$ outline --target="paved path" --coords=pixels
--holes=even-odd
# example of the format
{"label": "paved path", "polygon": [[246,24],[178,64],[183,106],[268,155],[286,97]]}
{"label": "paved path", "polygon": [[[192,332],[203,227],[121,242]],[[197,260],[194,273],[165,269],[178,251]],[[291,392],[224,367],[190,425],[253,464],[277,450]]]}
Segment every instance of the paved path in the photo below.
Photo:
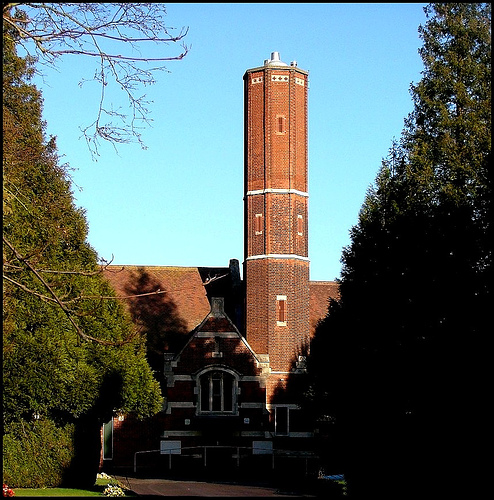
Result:
{"label": "paved path", "polygon": [[180,496],[225,497],[275,497],[294,498],[294,496],[276,492],[278,491],[274,488],[268,487],[235,484],[215,483],[191,481],[179,481],[163,479],[146,479],[118,476],[114,476],[122,485],[126,486],[139,496],[172,496],[176,497]]}

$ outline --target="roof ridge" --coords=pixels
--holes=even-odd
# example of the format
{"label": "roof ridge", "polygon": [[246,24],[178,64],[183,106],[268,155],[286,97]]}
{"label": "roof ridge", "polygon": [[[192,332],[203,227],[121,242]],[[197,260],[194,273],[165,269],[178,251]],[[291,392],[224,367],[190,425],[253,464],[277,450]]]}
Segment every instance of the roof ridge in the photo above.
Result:
{"label": "roof ridge", "polygon": [[309,284],[338,284],[338,282],[334,280],[309,280]]}
{"label": "roof ridge", "polygon": [[143,268],[148,269],[193,269],[197,270],[198,268],[204,266],[178,266],[144,265],[136,265],[112,264],[104,267],[107,268],[113,268],[136,269]]}

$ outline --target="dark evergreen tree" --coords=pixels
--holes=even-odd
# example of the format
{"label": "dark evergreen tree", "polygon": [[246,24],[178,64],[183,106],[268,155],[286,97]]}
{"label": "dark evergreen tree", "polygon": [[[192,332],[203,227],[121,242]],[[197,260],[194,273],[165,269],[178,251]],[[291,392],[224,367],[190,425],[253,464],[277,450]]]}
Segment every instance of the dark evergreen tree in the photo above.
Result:
{"label": "dark evergreen tree", "polygon": [[313,342],[309,364],[313,379],[310,403],[345,436],[341,452],[354,496],[367,498],[370,493],[397,498],[435,497],[448,487],[458,488],[462,474],[471,473],[478,427],[473,420],[482,414],[487,342],[492,284],[492,169],[490,165],[491,117],[490,4],[432,4],[425,8],[428,23],[418,29],[424,43],[420,51],[424,65],[421,82],[410,87],[415,109],[406,120],[401,139],[393,145],[364,201],[357,225],[351,229],[351,243],[342,253],[341,301],[332,305]]}
{"label": "dark evergreen tree", "polygon": [[62,483],[93,485],[99,461],[99,426],[116,411],[132,411],[143,417],[156,413],[163,405],[158,385],[146,360],[145,344],[140,337],[133,335],[132,324],[117,301],[111,299],[113,292],[102,278],[95,253],[86,240],[87,225],[83,211],[74,207],[67,167],[60,165],[54,138],[46,139],[41,115],[42,107],[41,93],[28,81],[33,69],[31,59],[17,56],[15,32],[4,26],[3,39],[3,299],[3,380],[4,480],[11,486],[53,486]]}

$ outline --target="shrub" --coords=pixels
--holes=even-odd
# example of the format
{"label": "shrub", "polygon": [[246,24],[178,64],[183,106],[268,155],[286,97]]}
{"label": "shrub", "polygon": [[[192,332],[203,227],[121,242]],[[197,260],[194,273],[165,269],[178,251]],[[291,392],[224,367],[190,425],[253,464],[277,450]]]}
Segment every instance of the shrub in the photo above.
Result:
{"label": "shrub", "polygon": [[18,422],[9,424],[3,439],[3,480],[12,487],[35,488],[61,486],[64,472],[68,467],[73,457],[73,439],[74,427],[71,423],[63,427],[58,427],[51,420],[40,420],[33,422]]}
{"label": "shrub", "polygon": [[114,484],[110,483],[111,484],[108,484],[106,489],[103,491],[104,496],[114,497],[125,496],[125,494],[123,490],[118,486]]}

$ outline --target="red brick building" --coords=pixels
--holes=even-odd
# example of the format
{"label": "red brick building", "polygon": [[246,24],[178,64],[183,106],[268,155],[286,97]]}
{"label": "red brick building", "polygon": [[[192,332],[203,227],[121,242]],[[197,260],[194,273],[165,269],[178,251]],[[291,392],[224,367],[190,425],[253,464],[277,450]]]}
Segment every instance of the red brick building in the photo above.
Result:
{"label": "red brick building", "polygon": [[[257,456],[263,457],[287,450],[310,451],[311,429],[306,425],[295,394],[289,390],[304,371],[305,352],[318,320],[325,316],[329,298],[338,296],[338,288],[335,282],[310,282],[309,277],[308,236],[308,158],[307,132],[308,72],[298,68],[296,63],[284,64],[275,51],[263,66],[247,70],[244,76],[245,122],[244,264],[242,281],[237,260],[224,268],[141,267],[109,268],[104,272],[119,296],[137,296],[125,301],[132,315],[148,333],[162,340],[159,376],[166,402],[162,412],[150,419],[138,421],[131,415],[117,416],[102,428],[102,467],[145,467],[164,460],[206,464],[206,455],[226,450],[227,460],[243,460]],[[139,296],[157,290],[167,293]]]}

